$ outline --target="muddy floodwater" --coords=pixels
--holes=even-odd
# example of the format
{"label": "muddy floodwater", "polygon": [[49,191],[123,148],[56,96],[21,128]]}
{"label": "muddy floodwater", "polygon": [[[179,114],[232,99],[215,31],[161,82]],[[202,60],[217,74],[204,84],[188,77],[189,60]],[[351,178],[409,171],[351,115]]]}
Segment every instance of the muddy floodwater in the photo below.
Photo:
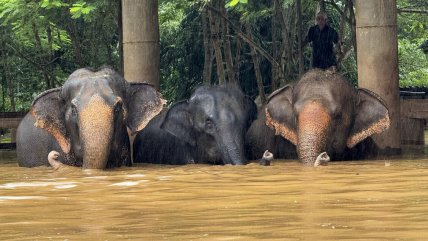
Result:
{"label": "muddy floodwater", "polygon": [[245,166],[216,166],[198,165],[176,166],[145,165],[129,168],[121,168],[108,171],[97,171],[63,170],[55,173],[48,167],[30,169],[17,167],[15,153],[2,151],[0,155],[0,240],[300,240],[428,240],[428,158],[426,154],[418,157],[352,162],[334,162],[325,167],[315,168],[304,167],[295,161],[275,161],[268,167],[252,164]]}

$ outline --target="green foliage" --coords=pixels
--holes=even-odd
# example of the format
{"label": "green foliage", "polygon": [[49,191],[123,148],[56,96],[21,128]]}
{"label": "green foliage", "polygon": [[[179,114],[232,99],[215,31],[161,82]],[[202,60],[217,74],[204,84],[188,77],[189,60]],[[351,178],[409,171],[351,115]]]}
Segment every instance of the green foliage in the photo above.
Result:
{"label": "green foliage", "polygon": [[225,7],[227,8],[236,6],[239,3],[243,4],[247,4],[248,2],[248,0],[233,0],[229,1],[228,3],[226,3]]}
{"label": "green foliage", "polygon": [[44,90],[61,85],[70,73],[81,67],[98,67],[106,64],[118,70],[119,62],[119,38],[117,20],[118,1],[87,0],[89,1],[75,0],[68,1],[62,0],[39,0],[35,1],[19,0],[0,0],[0,111],[27,110],[35,96]]}
{"label": "green foliage", "polygon": [[421,38],[419,41],[411,41],[408,39],[400,39],[399,44],[399,55],[400,83],[400,87],[428,87],[428,59],[419,48],[419,47],[423,42]]}
{"label": "green foliage", "polygon": [[166,1],[160,3],[159,8],[160,35],[161,41],[161,91],[165,98],[171,102],[182,99],[187,98],[195,87],[202,83],[203,55],[203,41],[202,37],[200,13],[199,14],[200,4],[187,1],[174,1],[172,2]]}
{"label": "green foliage", "polygon": [[[27,110],[33,99],[37,94],[49,88],[60,86],[71,72],[80,67],[96,67],[107,65],[120,70],[120,38],[118,22],[118,1],[92,0],[0,0],[0,111],[11,110]],[[168,100],[173,101],[188,97],[194,88],[201,84],[204,60],[204,47],[201,22],[202,12],[210,0],[189,1],[185,0],[159,0],[159,15],[161,46],[161,91]],[[398,32],[400,75],[400,86],[428,86],[428,60],[419,48],[420,44],[428,39],[428,14],[398,11]],[[272,55],[274,48],[272,33],[276,34],[279,46],[284,37],[279,23],[280,18],[273,9],[272,0],[249,1],[245,0],[226,0],[222,2],[226,8],[228,18],[245,33],[244,22],[250,22],[254,41]],[[246,93],[252,96],[257,95],[256,83],[249,46],[234,31],[230,31],[231,46],[233,55],[237,52],[237,39],[241,40],[241,53],[239,75],[240,83]],[[283,11],[288,30],[286,34],[290,39],[290,50],[292,59],[288,62],[290,72],[285,81],[293,80],[298,76],[295,0],[279,0],[280,7]],[[302,29],[304,34],[313,23],[318,1],[302,1]],[[355,53],[351,52],[349,57],[342,64],[341,72],[353,83],[357,83],[357,70]],[[337,30],[340,25],[340,14],[331,3],[335,3],[339,8],[343,8],[345,0],[325,0],[330,23]],[[428,10],[428,3],[424,0],[397,0],[397,8],[402,9]],[[264,84],[268,90],[272,82],[271,64],[264,58],[260,56],[260,67]],[[311,55],[310,48],[306,47],[304,52],[305,68],[309,68]],[[351,29],[347,27],[344,34],[344,43],[352,42]],[[216,78],[215,60],[213,62],[212,79]],[[272,18],[276,19],[276,29],[272,29]],[[278,56],[283,59],[288,56]]]}
{"label": "green foliage", "polygon": [[[428,40],[428,14],[424,14],[408,12],[403,12],[397,16],[398,28],[398,35],[399,67],[400,87],[428,87],[428,61],[427,56],[424,56],[423,52],[419,47],[424,41]],[[397,0],[397,6],[399,10],[414,9],[428,11],[428,4],[426,1],[416,0]]]}
{"label": "green foliage", "polygon": [[72,18],[75,19],[79,18],[83,16],[84,16],[87,21],[91,20],[88,18],[89,14],[96,9],[95,7],[87,4],[87,3],[83,1],[79,1],[76,3],[72,4],[72,7],[70,7],[70,13],[72,14]]}

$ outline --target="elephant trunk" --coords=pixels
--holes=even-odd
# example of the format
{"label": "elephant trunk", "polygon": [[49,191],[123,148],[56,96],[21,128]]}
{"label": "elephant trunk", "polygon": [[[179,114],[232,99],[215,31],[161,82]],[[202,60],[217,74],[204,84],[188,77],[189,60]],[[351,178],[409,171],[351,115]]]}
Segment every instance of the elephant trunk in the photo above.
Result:
{"label": "elephant trunk", "polygon": [[319,103],[315,102],[310,102],[305,105],[299,115],[298,120],[298,141],[297,150],[299,158],[302,162],[308,165],[314,165],[315,162],[320,153],[326,151],[326,142],[327,134],[331,120],[331,118],[326,108]]}
{"label": "elephant trunk", "polygon": [[110,149],[113,133],[113,125],[114,117],[113,108],[106,103],[100,96],[96,95],[95,94],[85,108],[80,112],[80,131],[83,150],[83,168],[94,169],[102,169],[106,168],[107,163],[110,151]]}
{"label": "elephant trunk", "polygon": [[235,133],[235,134],[228,132],[230,133],[224,133],[221,137],[222,141],[220,141],[221,145],[220,148],[223,159],[224,164],[242,165],[246,164],[246,160],[244,156],[244,143],[243,139],[240,135]]}

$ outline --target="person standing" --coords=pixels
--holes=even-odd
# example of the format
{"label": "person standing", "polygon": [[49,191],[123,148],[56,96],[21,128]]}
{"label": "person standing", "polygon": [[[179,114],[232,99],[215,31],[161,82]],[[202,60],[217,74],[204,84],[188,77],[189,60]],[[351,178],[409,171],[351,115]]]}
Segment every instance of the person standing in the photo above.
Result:
{"label": "person standing", "polygon": [[308,42],[312,43],[312,68],[331,69],[336,70],[337,66],[337,62],[336,57],[334,51],[334,45],[338,45],[340,48],[339,41],[339,37],[337,31],[331,27],[327,23],[327,15],[323,12],[319,12],[316,17],[316,25],[309,28],[307,35],[304,40],[303,45],[304,47]]}

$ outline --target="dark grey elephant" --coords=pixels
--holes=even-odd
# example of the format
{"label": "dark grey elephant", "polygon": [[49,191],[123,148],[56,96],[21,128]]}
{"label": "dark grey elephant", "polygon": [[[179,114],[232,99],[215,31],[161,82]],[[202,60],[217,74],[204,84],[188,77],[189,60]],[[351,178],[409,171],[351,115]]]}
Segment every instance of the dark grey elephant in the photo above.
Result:
{"label": "dark grey elephant", "polygon": [[[340,159],[359,158],[373,151],[376,146],[366,138],[376,133],[381,133],[389,127],[390,122],[388,109],[382,99],[374,93],[365,89],[357,89],[350,85],[340,74],[316,69],[305,73],[296,84],[286,86],[272,93],[265,108],[265,120],[261,120],[278,135],[280,135],[291,143],[283,142],[286,140],[273,140],[273,132],[265,132],[266,127],[259,123],[253,123],[254,126],[259,125],[259,127],[251,127],[247,135],[250,146],[258,152],[265,148],[276,148],[278,144],[270,145],[276,142],[282,143],[286,148],[290,148],[290,143],[295,146],[299,158],[304,164],[313,165],[318,155],[325,151],[334,160]],[[283,151],[279,157],[283,158],[296,153],[289,149],[289,152]],[[365,138],[369,144],[356,147]],[[273,149],[272,152],[278,154],[278,150]],[[257,141],[265,137],[265,141]]]}
{"label": "dark grey elephant", "polygon": [[248,128],[257,115],[257,111],[254,102],[243,94],[237,87],[231,86],[224,87],[199,87],[192,95],[189,100],[176,103],[172,107],[153,119],[144,130],[138,133],[134,142],[134,158],[135,162],[170,164],[204,163],[215,164],[233,164],[237,165],[246,163],[244,152],[244,136]]}
{"label": "dark grey elephant", "polygon": [[162,110],[164,101],[153,87],[145,84],[129,84],[124,79],[111,69],[105,68],[96,72],[86,69],[80,69],[71,74],[62,87],[46,91],[38,96],[34,101],[28,114],[24,118],[17,129],[17,147],[18,165],[26,167],[48,165],[48,153],[53,150],[60,152],[57,160],[65,164],[97,169],[116,167],[123,165],[131,165],[130,148],[127,126],[131,133],[135,133],[145,127],[150,120]]}

